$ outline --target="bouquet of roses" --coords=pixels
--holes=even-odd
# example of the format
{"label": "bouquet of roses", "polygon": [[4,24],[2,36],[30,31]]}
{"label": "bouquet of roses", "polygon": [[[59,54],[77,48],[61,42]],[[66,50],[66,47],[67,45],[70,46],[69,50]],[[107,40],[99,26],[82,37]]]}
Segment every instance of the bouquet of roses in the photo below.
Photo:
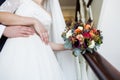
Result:
{"label": "bouquet of roses", "polygon": [[102,44],[102,40],[103,38],[101,34],[101,31],[96,29],[97,28],[92,27],[89,23],[83,24],[80,22],[73,22],[67,26],[62,34],[62,38],[64,39],[65,43],[64,42],[64,47],[69,49],[73,49],[73,52],[74,56],[78,56],[81,52],[83,54],[87,51],[91,52],[92,54],[92,52],[97,50],[97,47],[101,45]]}

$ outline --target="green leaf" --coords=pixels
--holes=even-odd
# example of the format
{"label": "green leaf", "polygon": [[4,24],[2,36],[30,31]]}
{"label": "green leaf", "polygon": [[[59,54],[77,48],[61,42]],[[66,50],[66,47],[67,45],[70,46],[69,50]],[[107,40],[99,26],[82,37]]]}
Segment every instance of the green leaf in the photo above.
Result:
{"label": "green leaf", "polygon": [[64,48],[68,49],[72,49],[72,43],[68,40],[66,40],[64,46]]}

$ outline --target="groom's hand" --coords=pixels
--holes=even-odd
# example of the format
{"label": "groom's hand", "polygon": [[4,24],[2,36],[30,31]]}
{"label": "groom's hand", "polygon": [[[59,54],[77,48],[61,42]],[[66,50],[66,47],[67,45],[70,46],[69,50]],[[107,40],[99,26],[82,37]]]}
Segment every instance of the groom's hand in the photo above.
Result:
{"label": "groom's hand", "polygon": [[6,27],[3,33],[3,35],[10,38],[21,37],[29,37],[29,36],[34,34],[35,32],[33,28],[24,26],[8,26],[10,27]]}

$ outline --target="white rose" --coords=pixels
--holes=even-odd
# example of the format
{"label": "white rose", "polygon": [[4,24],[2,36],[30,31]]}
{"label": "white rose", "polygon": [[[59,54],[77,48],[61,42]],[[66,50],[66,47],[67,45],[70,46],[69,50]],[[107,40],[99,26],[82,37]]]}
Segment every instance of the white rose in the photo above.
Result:
{"label": "white rose", "polygon": [[93,39],[91,42],[91,45],[87,46],[90,48],[94,48],[95,46],[95,41]]}
{"label": "white rose", "polygon": [[66,38],[68,38],[72,35],[72,31],[70,29],[66,34]]}
{"label": "white rose", "polygon": [[77,28],[80,29],[82,31],[84,29],[82,28],[84,27],[80,26]]}

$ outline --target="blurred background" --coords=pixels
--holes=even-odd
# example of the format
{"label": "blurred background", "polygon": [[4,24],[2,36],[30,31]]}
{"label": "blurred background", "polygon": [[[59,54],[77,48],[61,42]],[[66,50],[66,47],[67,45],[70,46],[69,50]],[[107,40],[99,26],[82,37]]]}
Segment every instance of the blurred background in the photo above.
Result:
{"label": "blurred background", "polygon": [[[116,68],[120,71],[120,61],[119,63],[120,55],[120,36],[118,36],[120,33],[120,25],[119,27],[120,21],[120,8],[119,10],[120,4],[119,6],[120,0],[93,0],[91,7],[92,7],[92,11],[93,17],[94,25],[100,29],[102,31],[104,39],[103,37],[103,43],[101,47],[99,48],[98,52],[106,59]],[[75,16],[76,1],[78,0],[60,0],[60,2],[62,9],[65,20],[74,20]]]}

